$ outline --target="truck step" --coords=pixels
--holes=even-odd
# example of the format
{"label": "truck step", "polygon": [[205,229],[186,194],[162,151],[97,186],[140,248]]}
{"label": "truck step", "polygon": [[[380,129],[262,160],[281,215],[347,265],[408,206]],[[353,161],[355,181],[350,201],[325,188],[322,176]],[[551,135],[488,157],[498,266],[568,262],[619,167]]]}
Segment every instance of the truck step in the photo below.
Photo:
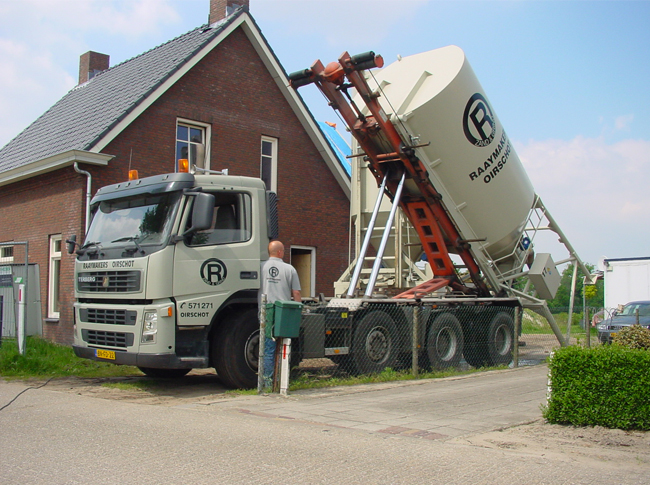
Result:
{"label": "truck step", "polygon": [[208,367],[208,357],[179,357],[179,361],[184,364],[188,364],[189,367],[195,368],[199,368]]}
{"label": "truck step", "polygon": [[325,348],[325,355],[328,356],[345,355],[349,354],[349,347],[336,347],[334,348]]}

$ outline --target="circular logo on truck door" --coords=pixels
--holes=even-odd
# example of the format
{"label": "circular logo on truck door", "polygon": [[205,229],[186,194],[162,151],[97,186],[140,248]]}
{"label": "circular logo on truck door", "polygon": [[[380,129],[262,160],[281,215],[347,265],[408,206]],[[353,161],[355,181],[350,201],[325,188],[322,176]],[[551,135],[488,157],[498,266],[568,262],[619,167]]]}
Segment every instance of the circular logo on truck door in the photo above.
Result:
{"label": "circular logo on truck door", "polygon": [[227,267],[220,259],[212,258],[205,261],[202,265],[200,271],[201,277],[205,283],[214,286],[219,285],[224,282],[227,276]]}
{"label": "circular logo on truck door", "polygon": [[469,100],[466,106],[463,117],[463,127],[465,135],[471,144],[478,147],[484,147],[490,144],[495,137],[496,127],[493,114],[489,105],[484,96],[479,93],[475,93]]}

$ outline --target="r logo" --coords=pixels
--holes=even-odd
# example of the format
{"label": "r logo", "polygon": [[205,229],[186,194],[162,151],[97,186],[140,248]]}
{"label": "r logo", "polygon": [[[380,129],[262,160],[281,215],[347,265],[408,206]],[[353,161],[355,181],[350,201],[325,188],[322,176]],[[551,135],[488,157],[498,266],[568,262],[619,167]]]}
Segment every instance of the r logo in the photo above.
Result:
{"label": "r logo", "polygon": [[205,283],[214,286],[218,285],[224,282],[227,276],[227,269],[225,264],[220,259],[212,258],[205,261],[202,265],[200,271],[201,277]]}
{"label": "r logo", "polygon": [[273,266],[274,267],[269,268],[269,274],[272,278],[276,278],[279,274],[279,271],[277,267]]}
{"label": "r logo", "polygon": [[495,136],[496,128],[493,115],[490,107],[487,101],[480,93],[476,93],[471,97],[466,106],[463,117],[463,128],[465,135],[472,145],[479,147],[484,147],[490,144],[493,140]]}

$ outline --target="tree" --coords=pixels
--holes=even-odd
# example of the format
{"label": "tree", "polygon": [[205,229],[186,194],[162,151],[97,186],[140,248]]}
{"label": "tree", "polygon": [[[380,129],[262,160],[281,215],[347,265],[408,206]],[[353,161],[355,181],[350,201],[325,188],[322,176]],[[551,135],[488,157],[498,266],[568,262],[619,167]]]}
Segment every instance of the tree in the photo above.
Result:
{"label": "tree", "polygon": [[[574,265],[569,263],[562,273],[561,282],[555,297],[547,302],[550,308],[568,308],[570,304],[570,296]],[[587,306],[600,307],[604,306],[604,284],[602,279],[599,279],[595,285],[588,285],[584,288],[586,303]],[[582,308],[583,300],[583,281],[584,275],[582,271],[578,268],[574,305],[574,310],[578,308]],[[588,263],[584,264],[592,274],[595,266]]]}

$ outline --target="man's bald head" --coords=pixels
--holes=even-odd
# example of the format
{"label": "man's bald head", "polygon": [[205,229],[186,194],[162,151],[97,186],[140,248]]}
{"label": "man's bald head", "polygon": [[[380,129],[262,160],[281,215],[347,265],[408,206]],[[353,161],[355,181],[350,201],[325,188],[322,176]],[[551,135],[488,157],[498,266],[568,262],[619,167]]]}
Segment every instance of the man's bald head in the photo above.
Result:
{"label": "man's bald head", "polygon": [[269,242],[268,251],[270,257],[276,257],[282,259],[284,255],[284,247],[283,243],[277,240]]}

